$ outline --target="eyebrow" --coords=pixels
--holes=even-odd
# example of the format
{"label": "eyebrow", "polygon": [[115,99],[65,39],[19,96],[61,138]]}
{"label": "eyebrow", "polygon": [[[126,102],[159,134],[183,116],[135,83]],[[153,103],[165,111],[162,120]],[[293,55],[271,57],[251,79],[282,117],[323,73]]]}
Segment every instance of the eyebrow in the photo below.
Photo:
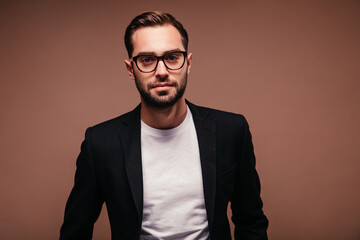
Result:
{"label": "eyebrow", "polygon": [[[144,55],[151,55],[158,56],[154,53],[156,52],[149,52],[143,51],[145,52],[140,52],[135,56]],[[174,48],[176,49],[173,49],[163,52],[164,53],[159,56],[161,56],[171,52],[178,51],[184,51],[178,48]]]}

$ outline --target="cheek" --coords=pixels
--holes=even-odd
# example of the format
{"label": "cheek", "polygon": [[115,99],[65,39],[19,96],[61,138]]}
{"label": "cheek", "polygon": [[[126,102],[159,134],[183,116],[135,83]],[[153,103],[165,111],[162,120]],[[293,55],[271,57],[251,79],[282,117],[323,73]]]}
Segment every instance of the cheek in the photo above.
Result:
{"label": "cheek", "polygon": [[182,71],[179,71],[171,73],[170,74],[169,78],[172,79],[176,79],[174,80],[180,81],[187,77],[187,71],[186,69],[182,69]]}
{"label": "cheek", "polygon": [[137,83],[143,86],[148,86],[151,81],[150,80],[149,76],[144,76],[144,74],[140,72],[134,72],[134,78],[136,82],[137,80]]}

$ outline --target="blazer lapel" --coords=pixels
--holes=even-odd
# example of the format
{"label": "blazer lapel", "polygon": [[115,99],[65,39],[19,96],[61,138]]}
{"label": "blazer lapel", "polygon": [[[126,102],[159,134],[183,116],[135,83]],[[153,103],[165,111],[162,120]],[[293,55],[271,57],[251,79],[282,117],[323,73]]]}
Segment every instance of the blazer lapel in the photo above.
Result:
{"label": "blazer lapel", "polygon": [[143,181],[142,172],[141,149],[141,142],[140,119],[140,104],[134,110],[128,113],[125,117],[123,121],[124,124],[120,136],[123,147],[125,158],[125,167],[130,187],[137,211],[140,223],[140,225],[142,221],[143,205]]}
{"label": "blazer lapel", "polygon": [[213,221],[215,200],[216,180],[216,131],[215,122],[211,118],[205,108],[200,109],[196,106],[187,101],[187,103],[192,113],[195,126],[197,133],[200,155],[202,171],[203,183],[205,202],[208,218],[209,229],[211,230],[212,225]]}

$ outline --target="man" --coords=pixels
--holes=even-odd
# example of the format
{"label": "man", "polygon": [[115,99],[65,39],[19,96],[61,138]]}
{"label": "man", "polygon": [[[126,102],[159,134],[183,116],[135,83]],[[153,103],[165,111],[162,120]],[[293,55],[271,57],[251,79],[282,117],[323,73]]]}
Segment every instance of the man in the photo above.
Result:
{"label": "man", "polygon": [[231,239],[227,213],[227,204],[231,204],[236,239],[253,240],[267,239],[266,230],[269,223],[262,210],[262,202],[260,198],[260,184],[255,168],[255,160],[249,127],[243,116],[193,105],[185,99],[184,94],[192,60],[192,54],[187,52],[188,36],[181,23],[169,14],[157,12],[147,12],[136,17],[127,28],[125,35],[125,42],[129,56],[125,62],[130,78],[134,80],[141,97],[141,104],[132,111],[116,118],[87,129],[78,159],[74,186],[67,203],[60,239],[91,239],[94,225],[105,201],[111,226],[112,239],[134,240],[139,239],[202,239],[222,240]]}

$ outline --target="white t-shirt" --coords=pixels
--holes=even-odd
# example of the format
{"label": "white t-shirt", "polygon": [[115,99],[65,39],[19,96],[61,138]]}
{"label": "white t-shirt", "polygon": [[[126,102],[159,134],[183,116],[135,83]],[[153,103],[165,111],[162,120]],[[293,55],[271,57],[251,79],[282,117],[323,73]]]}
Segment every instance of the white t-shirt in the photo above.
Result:
{"label": "white t-shirt", "polygon": [[194,124],[190,110],[187,107],[187,114],[185,120],[176,128],[165,130],[155,129],[141,122],[141,142],[143,175],[144,197],[143,219],[140,240],[158,239],[165,240],[203,240],[208,239],[209,234],[206,210],[204,200],[202,175],[197,137]]}

